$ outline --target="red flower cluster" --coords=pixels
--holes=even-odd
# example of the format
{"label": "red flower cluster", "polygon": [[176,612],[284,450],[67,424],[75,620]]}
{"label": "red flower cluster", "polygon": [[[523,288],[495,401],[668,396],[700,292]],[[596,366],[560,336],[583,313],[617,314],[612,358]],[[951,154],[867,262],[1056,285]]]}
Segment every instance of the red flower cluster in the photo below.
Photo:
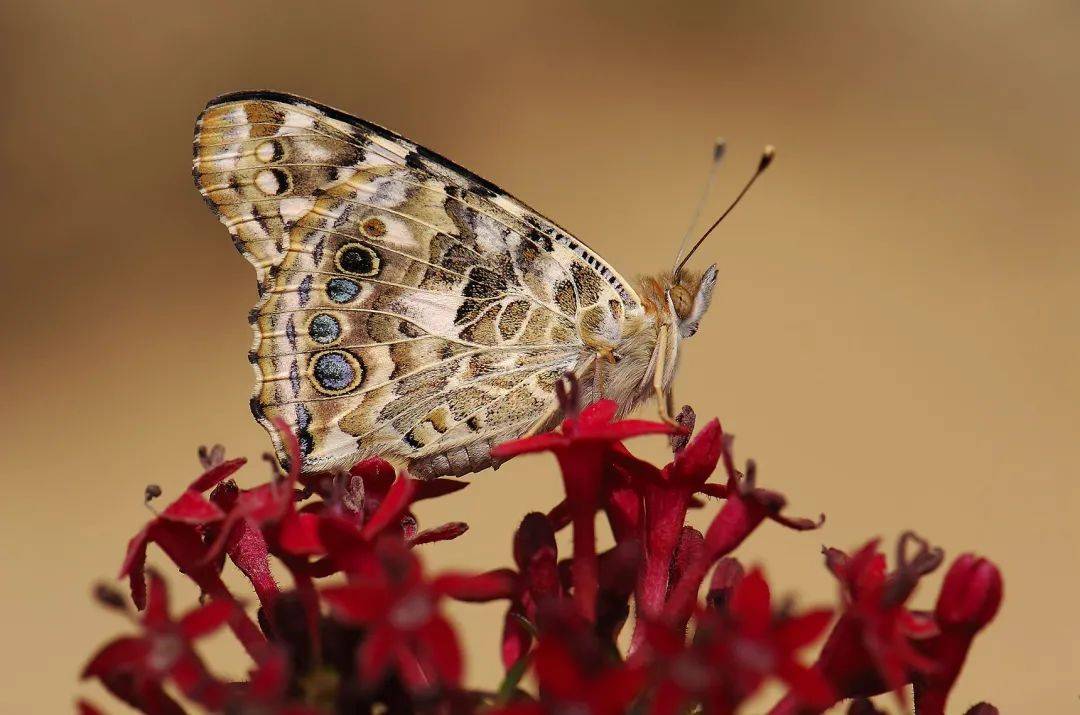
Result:
{"label": "red flower cluster", "polygon": [[[347,472],[301,478],[296,468],[246,490],[231,479],[244,460],[224,461],[221,449],[200,453],[205,472],[131,540],[121,569],[140,617],[128,609],[126,596],[101,586],[97,598],[132,619],[139,632],[110,641],[88,662],[83,677],[98,679],[112,694],[144,713],[172,715],[185,712],[290,714],[403,712],[523,714],[566,713],[735,713],[770,680],[786,685],[787,695],[770,710],[774,715],[819,713],[848,698],[851,713],[877,713],[868,697],[892,691],[904,701],[910,684],[919,715],[941,714],[975,637],[993,619],[1002,599],[1002,577],[992,562],[967,554],[952,563],[932,614],[910,610],[906,605],[921,578],[941,565],[943,554],[910,532],[900,538],[892,571],[874,540],[851,554],[825,548],[825,565],[840,584],[840,605],[799,612],[775,598],[761,569],[747,570],[730,554],[767,520],[797,531],[817,528],[823,521],[786,517],[783,495],[757,486],[755,464],[736,470],[729,437],[713,419],[692,438],[694,415],[687,407],[679,417],[683,432],[655,422],[614,420],[616,405],[603,400],[578,412],[572,384],[562,391],[565,418],[558,431],[500,445],[492,453],[500,460],[531,452],[552,452],[559,463],[566,499],[546,512],[526,513],[512,543],[513,567],[475,574],[426,574],[413,547],[459,537],[468,527],[461,522],[420,530],[412,505],[468,486],[454,479],[415,480],[379,459],[368,459]],[[464,661],[456,631],[441,608],[446,600],[506,602],[501,649],[506,674],[500,686],[486,691],[463,688]],[[193,642],[227,625],[253,660],[249,678],[235,683],[215,674]],[[144,566],[152,543],[200,590],[202,604],[177,619],[170,615],[165,580]],[[621,443],[633,436],[670,434],[675,458],[661,469],[635,458]],[[249,580],[259,607],[254,620],[220,576],[229,561]],[[685,524],[687,511],[705,506],[707,498],[724,500],[704,534]],[[605,516],[616,544],[598,553],[595,529],[598,515]],[[572,527],[572,555],[560,560],[555,533]],[[803,661],[802,651],[825,636],[817,662]],[[633,628],[624,653],[618,642],[633,610]],[[290,465],[301,463],[296,441],[289,439]],[[292,581],[286,589],[278,584],[271,562]],[[984,702],[968,711],[986,715],[997,711]],[[96,706],[80,701],[80,713],[98,713]],[[723,479],[710,481],[720,464]]]}

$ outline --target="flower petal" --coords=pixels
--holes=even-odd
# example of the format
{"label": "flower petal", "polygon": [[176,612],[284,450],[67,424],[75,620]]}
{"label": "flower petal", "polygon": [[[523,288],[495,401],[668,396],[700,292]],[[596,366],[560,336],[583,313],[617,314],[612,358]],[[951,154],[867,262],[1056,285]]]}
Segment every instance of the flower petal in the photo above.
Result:
{"label": "flower petal", "polygon": [[207,500],[200,492],[187,489],[160,514],[162,519],[199,525],[211,523],[219,521],[225,517],[225,513],[215,504]]}
{"label": "flower petal", "polygon": [[282,520],[278,534],[279,543],[284,550],[296,555],[312,555],[326,553],[326,549],[319,538],[319,518],[316,514],[303,512],[298,513],[294,512],[289,514]]}
{"label": "flower petal", "polygon": [[418,636],[423,647],[425,658],[433,667],[440,683],[452,686],[459,685],[462,675],[462,654],[456,633],[447,620],[440,616],[435,616],[419,631]]}
{"label": "flower petal", "polygon": [[644,669],[622,665],[602,673],[588,689],[591,711],[598,714],[617,713],[625,712],[630,702],[640,693],[646,674]]}
{"label": "flower petal", "polygon": [[365,488],[377,494],[384,494],[389,488],[395,479],[396,475],[394,468],[390,463],[379,457],[369,457],[354,465],[349,471],[350,475],[362,477]]}
{"label": "flower petal", "polygon": [[469,486],[470,482],[455,479],[443,478],[435,478],[420,481],[416,486],[413,502],[439,497],[460,491]]}
{"label": "flower petal", "polygon": [[339,618],[352,623],[365,624],[375,622],[385,616],[390,603],[390,597],[383,585],[368,583],[353,583],[347,585],[328,587],[321,591],[323,599]]}
{"label": "flower petal", "polygon": [[209,712],[221,712],[229,693],[225,684],[213,677],[207,670],[203,662],[192,649],[187,649],[179,654],[169,671],[169,677],[181,692],[189,699],[199,704]]}
{"label": "flower petal", "polygon": [[522,454],[556,450],[568,446],[569,440],[564,436],[554,432],[546,432],[534,436],[502,443],[492,448],[489,454],[498,459],[507,459]]}
{"label": "flower petal", "polygon": [[651,434],[670,434],[676,429],[664,423],[641,420],[623,420],[590,430],[586,433],[580,433],[574,438],[579,441],[600,442],[614,442],[633,437]]}
{"label": "flower petal", "polygon": [[754,569],[741,580],[735,587],[729,608],[732,615],[738,619],[742,625],[743,629],[752,634],[762,634],[768,630],[771,619],[771,600],[769,586],[760,570]]}
{"label": "flower petal", "polygon": [[793,651],[811,643],[821,636],[827,628],[833,616],[831,609],[817,609],[795,617],[788,618],[782,621],[777,628],[776,637],[781,647],[787,651]]}
{"label": "flower petal", "polygon": [[146,605],[145,563],[150,527],[149,525],[133,537],[129,542],[123,563],[119,572],[119,577],[128,576],[133,603],[138,610],[144,609]]}
{"label": "flower petal", "polygon": [[162,577],[156,571],[150,571],[149,587],[146,610],[143,619],[147,626],[153,628],[158,627],[170,622],[170,617],[168,611],[168,588]]}
{"label": "flower petal", "polygon": [[540,641],[535,650],[534,667],[541,687],[557,698],[574,699],[580,698],[589,686],[578,671],[572,655],[564,645],[550,638]]}
{"label": "flower petal", "polygon": [[88,701],[80,699],[77,703],[78,715],[104,715],[104,712]]}
{"label": "flower petal", "polygon": [[143,678],[136,678],[132,673],[119,673],[102,677],[101,682],[113,695],[143,713],[153,713],[157,715],[187,715],[185,709],[166,693],[160,684],[154,681]]}
{"label": "flower petal", "polygon": [[235,603],[224,599],[215,599],[206,604],[191,611],[182,616],[178,623],[181,632],[186,639],[190,641],[210,634],[226,623],[237,607]]}
{"label": "flower petal", "polygon": [[467,523],[463,522],[450,522],[439,526],[423,530],[415,534],[408,539],[409,547],[455,539],[467,532],[469,527]]}
{"label": "flower petal", "polygon": [[914,640],[921,640],[935,636],[940,633],[940,628],[933,618],[929,614],[913,612],[903,609],[898,617],[901,633]]}
{"label": "flower petal", "polygon": [[618,403],[610,399],[601,399],[587,406],[582,410],[577,419],[577,425],[582,428],[593,428],[608,424],[613,420],[618,410]]}
{"label": "flower petal", "polygon": [[272,421],[288,455],[288,464],[281,465],[288,470],[286,481],[290,492],[299,477],[302,458],[298,440],[290,425],[284,420],[276,416]]}
{"label": "flower petal", "polygon": [[146,657],[150,650],[150,645],[145,639],[137,637],[122,637],[109,642],[98,651],[90,660],[82,671],[81,678],[102,677],[120,670],[130,670],[137,666]]}
{"label": "flower petal", "polygon": [[697,489],[704,484],[715,470],[723,449],[723,433],[718,419],[713,419],[702,428],[683,450],[677,454],[670,466],[670,479]]}
{"label": "flower petal", "polygon": [[288,685],[289,665],[286,653],[276,648],[269,651],[260,662],[257,669],[251,674],[248,683],[247,693],[254,699],[260,701],[270,701],[281,696]]}
{"label": "flower petal", "polygon": [[788,684],[791,690],[803,704],[817,710],[831,706],[837,699],[833,688],[820,672],[815,669],[804,666],[794,661],[789,660],[780,664],[777,675]]}
{"label": "flower petal", "polygon": [[365,539],[371,539],[393,523],[398,523],[403,513],[411,502],[411,498],[417,481],[401,473],[391,486],[385,498],[377,510],[370,518],[364,526],[361,533]]}
{"label": "flower petal", "polygon": [[524,616],[512,608],[505,614],[501,642],[501,656],[504,669],[509,670],[527,653],[532,641],[532,636],[529,630],[523,625]]}
{"label": "flower petal", "polygon": [[371,685],[377,684],[382,678],[389,666],[397,644],[398,634],[392,629],[388,627],[376,627],[362,642],[357,663],[358,672],[361,682]]}
{"label": "flower petal", "polygon": [[484,602],[513,597],[517,591],[517,574],[509,569],[501,569],[475,575],[447,573],[434,578],[431,588],[438,594],[444,594],[456,600],[468,602]]}
{"label": "flower petal", "polygon": [[247,460],[244,458],[235,458],[221,463],[211,468],[198,477],[189,485],[188,489],[200,493],[208,490],[229,477],[245,465]]}

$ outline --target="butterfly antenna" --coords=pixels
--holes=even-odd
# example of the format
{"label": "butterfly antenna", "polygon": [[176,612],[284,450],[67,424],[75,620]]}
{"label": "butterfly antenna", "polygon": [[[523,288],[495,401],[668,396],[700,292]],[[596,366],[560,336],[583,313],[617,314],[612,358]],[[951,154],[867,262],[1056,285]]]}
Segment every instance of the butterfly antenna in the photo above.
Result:
{"label": "butterfly antenna", "polygon": [[726,151],[726,141],[718,138],[715,142],[712,158],[706,180],[698,202],[693,212],[690,223],[679,245],[673,264],[678,265],[683,252],[700,218],[707,200],[711,194],[718,168],[721,163]]}
{"label": "butterfly antenna", "polygon": [[696,242],[684,258],[676,266],[672,273],[673,280],[677,280],[682,268],[711,233],[738,204],[758,178],[772,162],[775,155],[775,148],[769,144],[763,151],[757,169],[725,211],[715,221]]}

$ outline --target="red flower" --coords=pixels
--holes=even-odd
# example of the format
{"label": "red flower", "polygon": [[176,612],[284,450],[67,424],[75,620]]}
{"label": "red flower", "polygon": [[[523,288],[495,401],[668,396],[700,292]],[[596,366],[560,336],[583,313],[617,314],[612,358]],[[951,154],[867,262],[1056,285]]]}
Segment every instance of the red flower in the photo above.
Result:
{"label": "red flower", "polygon": [[[275,424],[285,443],[290,469],[282,479],[276,479],[252,489],[242,490],[232,489],[218,497],[227,505],[228,512],[216,534],[209,558],[213,558],[223,550],[236,551],[246,531],[269,531],[267,527],[276,528],[284,519],[296,517],[295,504],[297,493],[295,489],[299,476],[300,452],[296,437],[286,423],[275,419]],[[250,562],[236,564],[247,573],[252,570],[261,568],[263,564]],[[257,548],[261,550],[267,548],[261,533],[259,537],[264,542]],[[263,553],[257,556],[264,563]]]}
{"label": "red flower", "polygon": [[[190,484],[182,494],[130,540],[119,575],[129,579],[133,603],[141,610],[146,606],[146,585],[145,568],[147,549],[150,543],[155,543],[165,552],[181,571],[195,582],[203,592],[215,599],[235,605],[233,597],[221,579],[216,565],[208,562],[212,552],[204,543],[202,535],[225,519],[225,513],[216,505],[204,497],[203,493],[227,478],[246,463],[242,458],[222,462],[211,467]],[[260,649],[265,640],[257,628],[240,608],[233,608],[230,626],[247,650],[252,653]],[[148,487],[148,497],[154,494]]]}
{"label": "red flower", "polygon": [[235,608],[229,601],[217,600],[188,612],[177,621],[169,616],[167,587],[163,579],[151,571],[149,591],[141,623],[142,635],[117,638],[104,646],[89,662],[82,673],[83,678],[96,677],[117,696],[144,712],[157,713],[183,712],[161,687],[165,681],[171,682],[187,697],[210,709],[218,709],[224,705],[227,693],[225,685],[210,674],[192,646],[194,641],[213,632],[226,623]]}
{"label": "red flower", "polygon": [[689,647],[681,648],[681,638],[673,638],[669,630],[653,628],[650,636],[651,658],[661,674],[651,712],[661,715],[682,712],[695,703],[703,703],[706,712],[719,714],[732,713],[737,706],[760,688],[766,679],[774,677],[786,682],[800,702],[823,706],[834,702],[832,689],[822,676],[796,659],[797,652],[817,639],[826,630],[832,612],[822,608],[799,616],[775,615],[772,611],[769,587],[760,571],[755,570],[743,577],[734,587],[726,610],[699,610],[694,638]]}
{"label": "red flower", "polygon": [[599,587],[594,631],[599,638],[608,644],[610,648],[617,650],[617,638],[630,614],[630,600],[633,595],[641,568],[642,557],[640,541],[628,539],[619,543],[599,556]]}
{"label": "red flower", "polygon": [[[142,614],[137,634],[108,642],[89,662],[83,676],[98,678],[113,694],[149,715],[184,715],[179,699],[202,712],[315,715],[324,711],[535,714],[702,713],[731,715],[770,681],[787,683],[788,693],[771,715],[813,715],[842,698],[853,698],[849,715],[878,713],[866,697],[913,685],[918,715],[941,715],[974,638],[995,616],[1002,599],[1002,577],[995,564],[969,554],[956,559],[945,579],[932,617],[906,607],[921,578],[941,564],[941,553],[910,533],[900,539],[895,570],[889,572],[875,540],[852,555],[826,548],[825,563],[839,581],[843,607],[815,665],[806,667],[799,654],[829,626],[830,611],[794,612],[787,603],[775,604],[763,575],[726,556],[767,520],[802,531],[820,522],[783,516],[784,496],[756,486],[752,461],[741,475],[734,467],[729,438],[714,419],[693,437],[693,411],[684,407],[678,431],[660,423],[615,420],[615,403],[599,402],[578,413],[573,380],[558,387],[564,418],[559,431],[501,445],[492,451],[496,460],[532,451],[552,451],[560,465],[566,498],[546,515],[531,511],[513,535],[513,566],[477,574],[425,575],[413,547],[460,536],[468,525],[455,521],[421,531],[412,503],[460,490],[466,483],[450,479],[416,481],[379,458],[366,459],[349,471],[301,476],[298,444],[287,428],[279,424],[291,470],[244,490],[230,478],[243,460],[225,461],[222,447],[199,451],[205,473],[130,541],[122,570]],[[506,675],[495,692],[462,689],[463,663],[458,638],[442,607],[445,598],[471,602],[507,600],[501,648]],[[255,662],[244,682],[225,683],[207,670],[194,642],[228,622]],[[165,584],[157,574],[145,574],[147,547],[155,542],[201,590],[206,604],[177,619],[169,616]],[[672,436],[673,461],[660,470],[632,456],[620,442],[628,436],[665,432]],[[228,559],[246,576],[260,601],[257,628],[221,580]],[[704,496],[725,500],[704,534],[685,524],[687,510],[705,505]],[[94,590],[100,602],[135,619],[125,594],[103,585]],[[598,510],[607,515],[615,545],[598,555],[594,529]],[[620,650],[619,635],[629,617],[631,598],[637,603],[637,626],[628,657]],[[559,562],[556,531],[573,525],[573,557]],[[274,578],[279,565],[289,571],[292,591],[282,591]],[[708,482],[721,458],[727,475],[723,483]],[[969,710],[967,715],[993,715],[997,710],[984,703]],[[334,584],[317,590],[316,579],[339,574]],[[539,688],[535,697],[525,693],[531,671]],[[710,569],[714,569],[702,604],[697,597]],[[79,700],[79,712],[96,715],[95,706]]]}
{"label": "red flower", "polygon": [[[203,562],[220,559],[222,550],[250,581],[263,608],[270,610],[281,593],[270,568],[269,556],[277,556],[292,575],[296,589],[305,606],[308,631],[313,644],[318,644],[318,605],[310,568],[305,561],[283,547],[282,534],[300,529],[301,515],[297,513],[295,503],[299,496],[295,488],[299,478],[300,450],[296,437],[287,425],[279,420],[276,424],[283,440],[288,456],[284,463],[290,466],[284,477],[275,472],[271,482],[243,491],[231,480],[219,484],[211,494],[211,500],[227,513],[225,520],[205,528],[205,536],[213,543]],[[216,451],[205,460],[209,463],[223,457],[223,452]]]}
{"label": "red flower", "polygon": [[[407,475],[400,475],[411,483],[408,502],[398,521],[403,538],[412,546],[454,539],[468,531],[468,525],[463,522],[451,522],[420,531],[417,520],[410,507],[417,502],[447,495],[461,490],[469,486],[468,482],[446,478],[419,480]],[[360,526],[376,517],[385,502],[395,503],[394,485],[397,480],[392,466],[381,458],[373,457],[356,464],[349,472],[354,496],[352,500],[346,501],[346,505],[357,505]],[[387,522],[386,529],[393,529],[393,524]]]}
{"label": "red flower", "polygon": [[384,535],[394,536],[411,501],[417,482],[401,474],[393,483],[386,496],[369,518],[360,522],[343,515],[330,512],[320,516],[317,523],[318,537],[324,550],[337,569],[348,574],[362,574],[371,566],[377,566],[372,560],[372,549],[378,538]]}
{"label": "red flower", "polygon": [[[360,507],[365,519],[370,518],[379,508],[388,495],[396,477],[392,465],[379,457],[373,457],[357,463],[349,472],[351,476],[359,478],[362,486]],[[469,486],[469,482],[442,477],[423,480],[414,479],[415,486],[411,503],[443,496],[462,490]]]}
{"label": "red flower", "polygon": [[[246,463],[244,458],[219,463],[207,470],[188,486],[179,497],[161,512],[130,540],[120,576],[129,578],[133,601],[140,610],[145,607],[146,595],[145,568],[146,549],[149,543],[157,543],[182,571],[187,572],[198,581],[200,576],[209,586],[217,572],[202,567],[201,562],[205,552],[199,527],[221,521],[226,516],[217,506],[203,497],[202,493],[224,480]],[[147,500],[161,493],[159,488],[152,486],[147,488]],[[202,584],[205,592],[211,590]]]}
{"label": "red flower", "polygon": [[[635,594],[639,623],[659,617],[669,590],[674,556],[681,536],[686,514],[693,498],[716,468],[722,449],[722,430],[717,420],[712,420],[687,444],[677,452],[672,462],[660,470],[647,463],[627,455],[620,455],[616,463],[628,476],[631,484],[641,496],[644,507],[643,534],[644,562]],[[679,609],[688,617],[693,605],[691,598]],[[686,560],[678,575],[693,567],[690,560]],[[643,634],[640,630],[635,635],[635,644],[639,644]]]}
{"label": "red flower", "polygon": [[743,567],[737,559],[730,557],[725,557],[716,564],[710,584],[706,600],[709,607],[718,610],[726,609],[734,589],[741,581],[745,575]]}
{"label": "red flower", "polygon": [[504,667],[509,670],[528,652],[532,642],[532,631],[530,625],[536,623],[538,607],[548,601],[562,597],[564,593],[558,566],[558,555],[553,526],[545,515],[533,511],[524,517],[514,536],[513,555],[517,570],[504,569],[496,572],[510,584],[506,594],[512,600],[504,617],[501,654]]}
{"label": "red flower", "polygon": [[917,649],[935,663],[934,670],[916,674],[914,681],[915,698],[920,715],[940,715],[944,713],[948,695],[960,672],[975,635],[995,617],[1002,599],[1003,583],[1000,571],[992,562],[971,554],[964,554],[955,560],[947,573],[937,600],[934,617],[940,633],[934,637],[915,643]]}
{"label": "red flower", "polygon": [[[894,690],[903,703],[902,688],[911,681],[911,672],[930,672],[935,664],[915,649],[911,641],[933,635],[936,629],[932,621],[908,610],[905,604],[921,578],[941,565],[942,553],[911,532],[905,532],[897,544],[897,570],[886,575],[884,556],[878,550],[878,540],[871,541],[851,557],[836,549],[825,549],[826,564],[840,582],[846,607],[826,641],[815,667],[836,688],[839,698],[866,697]],[[789,696],[772,710],[773,715],[795,712],[823,712],[819,709],[798,708]],[[908,558],[909,544],[917,545],[915,556]]]}
{"label": "red flower", "polygon": [[540,700],[519,702],[494,710],[491,715],[535,715],[573,713],[584,715],[619,715],[629,711],[631,704],[642,692],[647,674],[643,668],[622,663],[613,658],[609,646],[594,635],[589,624],[579,612],[565,601],[548,601],[538,615],[540,634],[532,665],[539,686]]}
{"label": "red flower", "polygon": [[756,486],[756,464],[751,460],[747,462],[746,474],[742,477],[734,467],[731,451],[731,437],[725,434],[723,449],[724,466],[728,476],[726,492],[727,501],[706,532],[706,545],[712,559],[717,559],[730,553],[746,539],[764,520],[768,519],[788,528],[799,531],[816,529],[824,523],[824,514],[820,515],[817,521],[805,518],[791,518],[780,513],[786,504],[786,499],[782,494]]}
{"label": "red flower", "polygon": [[574,660],[570,650],[563,641],[555,638],[544,638],[538,644],[535,656],[535,669],[542,700],[547,712],[560,713],[570,712],[594,715],[618,715],[627,711],[628,706],[640,693],[645,674],[641,669],[622,664],[601,668],[584,668],[581,663]]}
{"label": "red flower", "polygon": [[573,596],[582,614],[590,620],[594,619],[598,588],[597,561],[595,539],[595,514],[601,505],[605,466],[613,449],[623,439],[646,434],[669,433],[673,430],[666,424],[639,420],[612,421],[619,407],[613,400],[600,400],[577,414],[575,381],[568,390],[559,382],[559,395],[565,417],[561,425],[561,432],[549,432],[499,445],[492,449],[492,456],[502,460],[525,453],[549,451],[555,454],[561,470],[567,502],[574,529],[573,541],[574,553],[572,568]]}
{"label": "red flower", "polygon": [[786,499],[782,494],[756,486],[756,464],[748,460],[745,477],[735,469],[731,450],[732,436],[724,434],[722,438],[722,456],[728,481],[722,492],[726,502],[705,532],[705,543],[701,558],[686,568],[680,580],[675,583],[664,607],[664,617],[669,618],[684,612],[693,601],[709,567],[716,561],[736,549],[764,520],[770,520],[793,530],[802,531],[819,528],[824,522],[824,513],[816,520],[788,517],[780,513],[786,504]]}
{"label": "red flower", "polygon": [[248,681],[240,694],[239,703],[234,705],[229,712],[248,713],[263,715],[320,715],[318,709],[290,702],[288,690],[290,683],[290,666],[286,654],[279,649],[270,649],[263,656],[256,670],[251,673]]}
{"label": "red flower", "polygon": [[[357,538],[350,538],[347,533],[337,533],[336,548],[352,545],[366,551],[374,539],[386,535],[398,535],[413,546],[456,538],[467,531],[468,525],[461,522],[453,522],[422,531],[418,530],[416,520],[409,508],[415,502],[455,492],[466,487],[469,483],[448,479],[416,480],[404,473],[396,475],[391,465],[378,457],[359,462],[345,477],[329,476],[317,481],[317,486],[329,501],[308,506],[282,524],[280,537],[283,548],[293,554],[327,554],[335,549],[322,542],[327,530],[326,520],[333,521],[332,530],[354,533]],[[355,566],[355,558],[361,558],[358,551],[349,556],[337,555]],[[337,569],[348,569],[339,562]]]}
{"label": "red flower", "polygon": [[376,685],[392,666],[410,689],[423,691],[442,686],[458,686],[462,674],[461,654],[455,631],[438,610],[439,602],[444,596],[464,596],[475,600],[485,594],[495,598],[505,596],[505,582],[496,576],[484,575],[473,577],[449,574],[430,580],[425,579],[418,561],[402,542],[390,539],[379,542],[374,551],[377,571],[353,579],[349,584],[323,589],[321,595],[333,613],[344,622],[365,627],[365,633],[357,659],[359,676],[363,683]]}
{"label": "red flower", "polygon": [[[673,555],[670,570],[670,583],[678,583],[705,558],[705,547],[703,535],[697,530],[692,527],[684,526],[681,531],[680,539],[676,550]],[[672,609],[666,615],[668,623],[685,632],[688,623],[694,612],[696,605],[695,601],[687,601],[678,609]]]}

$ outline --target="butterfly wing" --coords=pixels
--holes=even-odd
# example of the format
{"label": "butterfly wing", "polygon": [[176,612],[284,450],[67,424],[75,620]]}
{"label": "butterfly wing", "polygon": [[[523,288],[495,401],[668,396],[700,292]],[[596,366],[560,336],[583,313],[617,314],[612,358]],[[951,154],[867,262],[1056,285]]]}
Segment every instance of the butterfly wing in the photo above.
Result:
{"label": "butterfly wing", "polygon": [[624,316],[642,311],[639,299],[623,278],[579,241],[508,194],[444,158],[376,125],[295,96],[248,91],[211,100],[196,125],[193,171],[197,187],[257,272],[261,299],[251,314],[255,337],[251,358],[257,378],[251,409],[271,435],[281,458],[281,440],[271,420],[282,418],[300,437],[306,472],[344,466],[371,454],[399,458],[426,473],[472,471],[486,465],[489,444],[521,434],[554,404],[554,385],[562,373],[580,368],[591,355],[580,330],[617,345]]}

